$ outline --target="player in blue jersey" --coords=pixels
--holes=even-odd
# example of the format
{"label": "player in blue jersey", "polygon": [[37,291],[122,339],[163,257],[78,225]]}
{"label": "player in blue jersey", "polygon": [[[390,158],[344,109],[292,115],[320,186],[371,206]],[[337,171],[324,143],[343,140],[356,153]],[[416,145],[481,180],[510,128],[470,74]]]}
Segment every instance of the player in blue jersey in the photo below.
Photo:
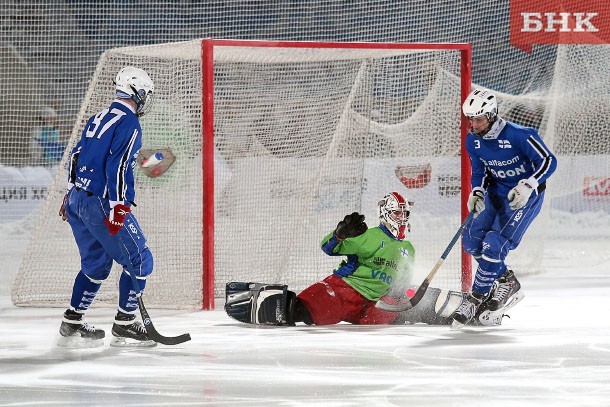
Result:
{"label": "player in blue jersey", "polygon": [[535,129],[523,127],[505,120],[498,115],[496,95],[487,90],[475,89],[467,97],[462,108],[464,114],[469,120],[471,128],[466,137],[466,146],[472,168],[471,191],[468,202],[468,209],[475,212],[475,217],[465,228],[462,241],[465,251],[473,256],[478,263],[471,294],[466,296],[453,315],[453,327],[460,327],[468,323],[483,307],[495,313],[514,305],[524,297],[514,273],[504,264],[508,253],[518,246],[524,234],[541,209],[547,180],[556,169],[557,160],[541,139]]}
{"label": "player in blue jersey", "polygon": [[102,283],[109,275],[114,260],[124,268],[119,281],[118,311],[113,324],[111,345],[119,346],[132,345],[153,347],[156,343],[148,339],[146,331],[141,322],[135,320],[138,307],[135,289],[128,273],[135,272],[141,291],[145,286],[147,277],[153,271],[153,257],[146,243],[146,239],[131,209],[135,205],[134,170],[142,143],[142,130],[138,119],[151,107],[154,85],[146,71],[133,67],[125,67],[119,71],[115,79],[116,97],[109,106],[90,118],[84,128],[80,139],[72,151],[69,166],[68,190],[59,212],[60,216],[70,224],[81,258],[81,269],[75,279],[69,308],[64,313],[58,345],[73,347],[103,345],[104,330],[97,329],[85,321],[84,315],[94,300]]}

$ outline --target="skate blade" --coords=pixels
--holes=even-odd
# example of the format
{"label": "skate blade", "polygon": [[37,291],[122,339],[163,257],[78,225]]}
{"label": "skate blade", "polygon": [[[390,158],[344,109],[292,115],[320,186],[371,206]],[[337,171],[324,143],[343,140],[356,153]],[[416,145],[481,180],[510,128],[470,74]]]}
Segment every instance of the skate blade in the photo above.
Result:
{"label": "skate blade", "polygon": [[104,345],[104,339],[102,338],[99,339],[83,338],[79,335],[75,335],[73,336],[67,336],[69,337],[59,336],[57,342],[57,346],[59,347],[77,349],[96,348]]}
{"label": "skate blade", "polygon": [[519,291],[513,295],[509,300],[504,307],[497,311],[495,312],[501,312],[499,311],[505,312],[513,307],[521,301],[524,297],[524,293],[520,291]]}
{"label": "skate blade", "polygon": [[524,297],[524,293],[519,291],[511,297],[509,299],[505,306],[495,311],[485,310],[487,311],[482,312],[478,319],[479,319],[479,323],[483,326],[500,326],[502,322],[503,317],[507,311],[513,307],[521,301]]}
{"label": "skate blade", "polygon": [[109,345],[114,347],[135,348],[147,348],[154,347],[158,344],[156,342],[151,340],[143,341],[136,340],[131,338],[119,337],[113,337]]}
{"label": "skate blade", "polygon": [[459,330],[463,328],[466,325],[458,322],[459,321],[453,320],[450,326],[450,329],[453,330]]}

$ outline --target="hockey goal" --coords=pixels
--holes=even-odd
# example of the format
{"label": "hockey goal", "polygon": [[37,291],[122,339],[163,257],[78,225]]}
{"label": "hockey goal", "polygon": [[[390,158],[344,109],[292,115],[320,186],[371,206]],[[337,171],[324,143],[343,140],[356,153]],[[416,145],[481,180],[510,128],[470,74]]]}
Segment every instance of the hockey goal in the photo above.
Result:
{"label": "hockey goal", "polygon": [[[142,118],[144,148],[170,148],[177,160],[167,173],[151,179],[138,168],[135,213],[143,227],[155,259],[155,268],[146,290],[147,305],[166,308],[214,309],[214,297],[223,297],[225,284],[230,281],[253,281],[288,284],[296,292],[329,274],[339,261],[320,252],[319,242],[347,212],[362,211],[370,227],[376,225],[376,201],[394,189],[416,203],[412,208],[410,237],[416,248],[416,269],[412,283],[420,282],[439,257],[464,217],[464,196],[469,190],[469,171],[461,141],[467,129],[460,112],[461,102],[470,90],[471,45],[467,44],[274,42],[205,39],[186,42],[108,50],[102,56],[92,78],[68,147],[74,146],[88,117],[108,105],[114,94],[112,81],[119,68],[130,64],[145,69],[155,82],[156,99],[152,111]],[[58,171],[13,288],[13,301],[16,305],[59,306],[69,304],[72,282],[79,268],[79,256],[69,227],[56,216],[65,188],[65,171]],[[435,278],[434,285],[459,290],[470,286],[470,262],[456,248]],[[119,269],[115,266],[109,280],[101,288],[96,305],[115,305]]]}

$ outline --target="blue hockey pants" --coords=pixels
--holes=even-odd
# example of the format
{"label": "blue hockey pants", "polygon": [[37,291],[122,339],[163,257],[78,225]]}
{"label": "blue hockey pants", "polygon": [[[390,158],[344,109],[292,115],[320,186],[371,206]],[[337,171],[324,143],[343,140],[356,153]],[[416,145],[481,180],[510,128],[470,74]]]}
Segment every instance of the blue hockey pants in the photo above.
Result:
{"label": "blue hockey pants", "polygon": [[544,197],[544,191],[537,195],[532,195],[527,203],[523,208],[516,210],[511,210],[506,199],[488,194],[485,197],[485,209],[481,212],[467,224],[463,233],[463,246],[465,251],[476,258],[478,265],[472,291],[481,294],[487,294],[491,289],[494,281],[505,273],[507,269],[505,260],[510,251],[517,248],[523,236],[541,209]]}
{"label": "blue hockey pants", "polygon": [[71,307],[78,311],[85,311],[93,301],[101,284],[109,275],[114,260],[123,266],[123,272],[119,282],[119,311],[126,313],[132,313],[136,311],[138,306],[132,282],[128,274],[132,270],[138,280],[141,292],[145,285],[147,276],[153,272],[153,257],[146,243],[146,239],[134,215],[130,213],[125,219],[124,226],[115,237],[110,234],[105,222],[110,210],[109,200],[92,195],[85,190],[73,188],[68,195],[65,208],[72,231],[79,250],[81,261],[81,270],[75,281],[71,303]]}

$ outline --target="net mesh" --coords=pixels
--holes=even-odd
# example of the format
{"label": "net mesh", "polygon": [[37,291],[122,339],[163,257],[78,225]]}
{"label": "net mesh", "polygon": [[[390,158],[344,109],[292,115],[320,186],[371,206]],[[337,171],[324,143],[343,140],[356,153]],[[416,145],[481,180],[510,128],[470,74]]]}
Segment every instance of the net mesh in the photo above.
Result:
{"label": "net mesh", "polygon": [[[459,225],[460,135],[460,52],[454,51],[331,50],[313,47],[304,49],[245,47],[219,47],[214,51],[215,163],[215,295],[221,297],[228,281],[257,281],[288,284],[296,292],[329,274],[339,261],[320,252],[320,241],[348,212],[359,211],[366,215],[370,226],[377,226],[376,203],[387,193],[397,189],[415,203],[412,236],[418,243],[417,257],[423,267],[432,264]],[[82,127],[90,115],[105,107],[113,94],[112,80],[115,72],[129,64],[145,68],[155,82],[155,105],[142,119],[144,148],[169,147],[177,158],[173,167],[161,177],[149,178],[138,169],[135,214],[143,226],[155,259],[155,273],[147,286],[147,304],[168,307],[200,307],[202,303],[202,197],[201,66],[198,40],[187,43],[113,50],[103,54],[78,121]],[[65,174],[59,171],[42,216],[16,284],[14,301],[19,304],[51,304],[67,302],[79,258],[75,249],[70,253],[58,249],[74,247],[68,226],[52,216],[64,196]],[[435,190],[405,183],[404,168],[423,168],[423,177],[445,189],[441,199],[435,199]],[[462,288],[458,254],[436,281],[441,287]],[[110,283],[104,284],[97,301],[114,303],[119,270],[115,268]],[[74,146],[81,133],[75,129],[69,144]],[[443,177],[444,181],[431,181],[430,173]],[[45,255],[52,250],[60,254],[54,259]],[[421,120],[433,116],[424,127]]]}
{"label": "net mesh", "polygon": [[[42,209],[55,216],[58,196],[43,204],[62,158],[57,153],[69,143],[73,128],[81,126],[81,105],[90,106],[87,90],[103,51],[119,47],[176,42],[206,37],[265,40],[411,42],[470,42],[473,47],[473,83],[493,90],[498,94],[500,114],[519,123],[537,127],[548,146],[559,155],[559,168],[549,182],[543,211],[526,235],[518,251],[510,254],[508,261],[520,273],[541,271],[563,256],[580,256],[587,265],[587,239],[610,238],[610,168],[608,135],[610,131],[608,90],[610,50],[604,45],[535,45],[530,55],[510,45],[510,1],[478,2],[475,7],[469,2],[408,2],[325,0],[302,2],[268,2],[263,6],[245,1],[219,2],[163,2],[152,0],[121,2],[114,0],[79,1],[51,0],[5,0],[0,11],[0,87],[3,97],[0,104],[0,231],[11,239],[11,248],[20,240],[23,246],[45,226],[37,218]],[[390,133],[401,126],[417,128],[422,121],[404,119],[419,111],[406,101],[398,110],[392,102],[380,111],[384,119],[371,121],[371,128]],[[71,242],[39,257],[67,256],[75,247]],[[439,148],[429,132],[426,137],[432,152]],[[610,21],[599,21],[595,25],[601,30],[607,30]],[[233,106],[235,118],[245,118],[239,106]],[[1,257],[13,256],[8,249],[0,248]],[[377,141],[379,149],[390,148],[385,141]],[[181,80],[166,73],[167,80],[177,83]],[[16,271],[10,270],[5,280],[11,280]],[[176,114],[169,112],[166,127]],[[152,136],[155,129],[145,129],[147,136]],[[456,186],[447,186],[438,191],[450,191]],[[610,260],[610,252],[597,255]],[[450,175],[441,180],[453,182]],[[251,149],[264,148],[255,143]]]}

